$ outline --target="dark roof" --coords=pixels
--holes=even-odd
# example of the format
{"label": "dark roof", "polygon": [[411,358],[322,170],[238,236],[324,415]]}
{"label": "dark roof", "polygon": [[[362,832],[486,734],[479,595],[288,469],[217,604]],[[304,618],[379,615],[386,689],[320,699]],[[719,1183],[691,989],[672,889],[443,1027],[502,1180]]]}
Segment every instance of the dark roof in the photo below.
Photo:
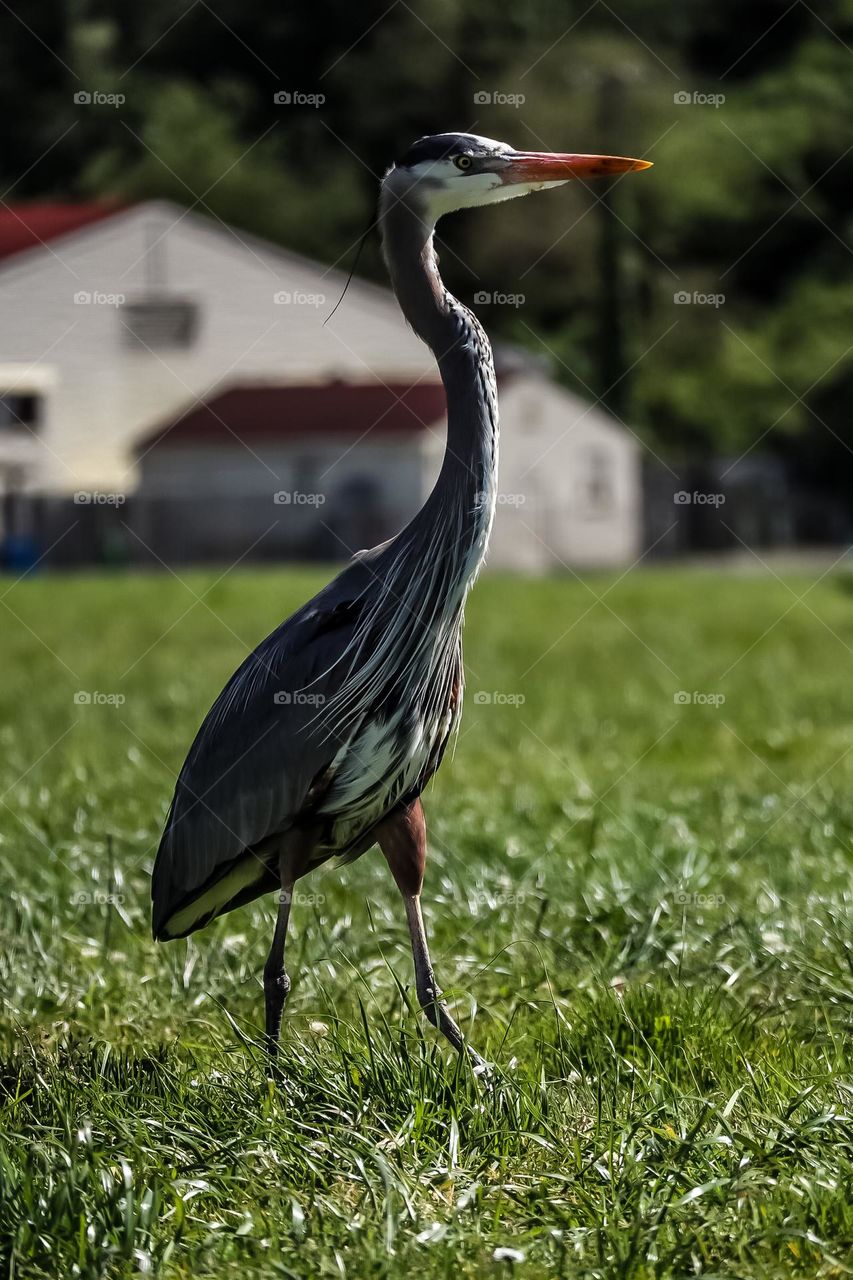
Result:
{"label": "dark roof", "polygon": [[137,450],[198,444],[236,446],[239,441],[272,441],[302,438],[343,436],[357,440],[422,433],[445,416],[445,397],[442,385],[436,381],[413,384],[361,384],[335,382],[324,384],[294,385],[236,385],[191,408],[141,441]]}
{"label": "dark roof", "polygon": [[6,258],[112,216],[128,206],[115,203],[101,201],[78,203],[41,202],[14,203],[0,206],[0,259]]}

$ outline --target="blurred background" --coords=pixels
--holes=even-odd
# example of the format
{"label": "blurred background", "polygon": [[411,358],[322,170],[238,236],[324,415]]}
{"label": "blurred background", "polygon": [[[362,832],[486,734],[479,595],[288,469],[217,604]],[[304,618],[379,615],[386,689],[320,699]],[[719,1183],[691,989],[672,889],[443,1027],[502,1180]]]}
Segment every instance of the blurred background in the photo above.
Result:
{"label": "blurred background", "polygon": [[745,554],[744,548],[841,548],[850,538],[852,352],[850,80],[853,4],[840,0],[813,9],[801,0],[723,0],[714,6],[676,6],[659,0],[495,6],[480,0],[280,8],[252,0],[161,0],[129,10],[114,0],[67,5],[41,0],[6,10],[0,85],[0,468],[5,566],[336,557],[395,532],[425,498],[442,453],[443,400],[430,356],[406,330],[386,286],[375,228],[367,233],[352,287],[328,324],[373,213],[382,170],[419,135],[451,129],[478,132],[525,148],[623,153],[654,160],[652,173],[447,218],[440,228],[442,270],[452,291],[477,313],[494,339],[503,393],[503,472],[492,563],[521,570],[630,564],[641,556]]}

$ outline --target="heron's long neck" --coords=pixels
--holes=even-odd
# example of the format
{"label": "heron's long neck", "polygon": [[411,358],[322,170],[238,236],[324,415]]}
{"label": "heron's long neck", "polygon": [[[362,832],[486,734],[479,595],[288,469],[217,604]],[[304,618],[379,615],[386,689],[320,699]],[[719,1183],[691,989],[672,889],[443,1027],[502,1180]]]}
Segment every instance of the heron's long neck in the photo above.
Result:
{"label": "heron's long neck", "polygon": [[382,220],[383,248],[394,289],[407,321],[434,352],[446,391],[448,416],[447,444],[440,475],[424,506],[397,537],[377,550],[369,565],[369,587],[360,631],[346,651],[352,660],[351,671],[338,693],[322,709],[328,723],[359,725],[378,707],[385,707],[387,716],[416,715],[426,735],[447,733],[459,712],[462,677],[461,630],[466,596],[484,559],[495,506],[498,426],[493,363],[488,340],[474,317],[446,291],[438,273],[431,227],[425,227],[416,214],[383,195]]}
{"label": "heron's long neck", "polygon": [[[396,296],[409,324],[434,353],[447,396],[447,440],[443,463],[437,484],[410,528],[436,541],[436,529],[465,554],[457,569],[464,576],[463,595],[479,568],[485,555],[496,499],[498,420],[496,391],[491,346],[476,318],[447,291],[439,275],[431,228],[402,203],[382,211],[383,249]],[[437,548],[450,552],[450,545]]]}

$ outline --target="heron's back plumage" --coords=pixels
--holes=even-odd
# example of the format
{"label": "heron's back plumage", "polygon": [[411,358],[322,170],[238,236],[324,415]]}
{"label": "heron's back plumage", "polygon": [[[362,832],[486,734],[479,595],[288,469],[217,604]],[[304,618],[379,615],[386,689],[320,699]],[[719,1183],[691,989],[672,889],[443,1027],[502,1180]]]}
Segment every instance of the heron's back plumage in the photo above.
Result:
{"label": "heron's back plumage", "polygon": [[[154,937],[178,936],[200,926],[208,918],[257,895],[268,887],[269,842],[287,831],[304,806],[313,783],[340,745],[317,720],[317,709],[346,671],[339,661],[357,625],[362,575],[350,568],[266,638],[233,675],[204,719],[180,773],[156,860],[152,882]],[[232,901],[215,888],[239,869]],[[205,894],[212,894],[210,911],[191,909]]]}
{"label": "heron's back plumage", "polygon": [[448,621],[437,608],[441,575],[411,572],[405,624],[399,622],[399,598],[387,579],[395,552],[391,546],[361,555],[323,591],[267,637],[228,682],[202,724],[181,771],[156,860],[152,882],[154,936],[163,940],[184,935],[277,885],[276,855],[281,839],[295,823],[314,822],[324,833],[315,850],[314,865],[336,855],[346,861],[364,851],[364,835],[399,802],[417,795],[438,766],[462,708],[461,611]]}

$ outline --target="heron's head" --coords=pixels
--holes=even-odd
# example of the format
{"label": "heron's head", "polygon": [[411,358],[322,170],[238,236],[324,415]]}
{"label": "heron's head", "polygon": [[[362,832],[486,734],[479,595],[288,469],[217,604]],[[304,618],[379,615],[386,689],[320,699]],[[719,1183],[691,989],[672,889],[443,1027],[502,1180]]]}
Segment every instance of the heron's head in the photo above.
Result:
{"label": "heron's head", "polygon": [[536,191],[558,186],[573,179],[586,179],[651,168],[651,161],[612,156],[519,151],[504,143],[472,134],[444,133],[421,138],[390,168],[383,181],[383,200],[388,203],[403,202],[432,224],[444,214],[455,210],[492,204]]}

